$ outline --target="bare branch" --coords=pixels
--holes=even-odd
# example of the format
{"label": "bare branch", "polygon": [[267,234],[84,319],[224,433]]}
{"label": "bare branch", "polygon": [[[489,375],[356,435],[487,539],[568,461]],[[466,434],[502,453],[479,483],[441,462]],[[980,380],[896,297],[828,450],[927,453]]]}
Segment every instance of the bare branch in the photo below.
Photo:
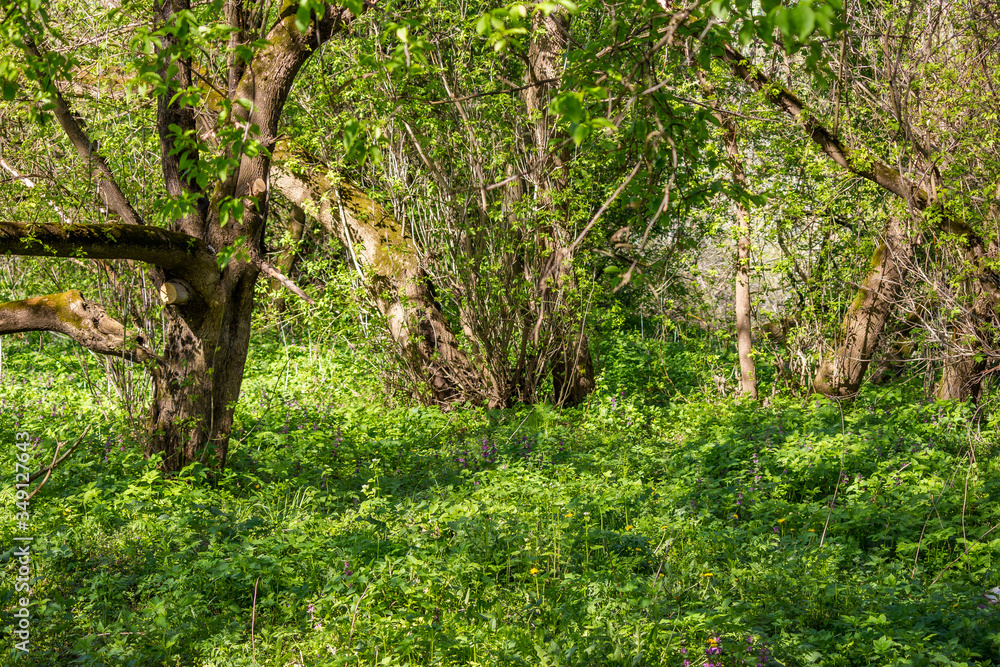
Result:
{"label": "bare branch", "polygon": [[[53,81],[51,87],[55,101],[54,115],[82,159],[89,165],[92,178],[96,179],[101,193],[106,203],[128,224],[137,225],[142,223],[141,219],[121,190],[110,168],[97,150],[96,145],[91,142],[80,120],[71,112],[65,99]],[[40,60],[45,60],[34,41],[26,38],[25,49],[31,57]]]}
{"label": "bare branch", "polygon": [[287,289],[306,301],[309,305],[314,305],[315,301],[291,280],[271,265],[262,261],[260,267],[263,273],[276,280]]}

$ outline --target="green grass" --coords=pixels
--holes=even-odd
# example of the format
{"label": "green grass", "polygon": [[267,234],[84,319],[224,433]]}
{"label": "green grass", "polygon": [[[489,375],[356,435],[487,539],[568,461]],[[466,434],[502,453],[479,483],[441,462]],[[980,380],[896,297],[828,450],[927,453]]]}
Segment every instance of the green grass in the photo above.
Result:
{"label": "green grass", "polygon": [[[12,479],[16,430],[40,436],[31,467],[51,459],[54,441],[74,441],[89,422],[93,429],[30,504],[35,569],[31,653],[17,657],[6,632],[1,664],[70,665],[685,665],[877,665],[1000,664],[1000,608],[983,595],[1000,580],[1000,506],[996,424],[960,405],[927,403],[908,385],[872,389],[843,411],[831,401],[778,397],[764,409],[703,393],[706,358],[677,346],[623,338],[606,347],[600,389],[584,407],[561,411],[545,406],[506,411],[387,408],[372,371],[345,346],[323,350],[260,344],[251,358],[226,475],[214,488],[198,468],[166,480],[141,455],[140,438],[98,388],[88,388],[72,349],[30,338],[5,343],[6,363],[0,390],[3,471]],[[7,483],[0,502],[0,532],[4,551],[3,627],[13,624],[15,496]]]}

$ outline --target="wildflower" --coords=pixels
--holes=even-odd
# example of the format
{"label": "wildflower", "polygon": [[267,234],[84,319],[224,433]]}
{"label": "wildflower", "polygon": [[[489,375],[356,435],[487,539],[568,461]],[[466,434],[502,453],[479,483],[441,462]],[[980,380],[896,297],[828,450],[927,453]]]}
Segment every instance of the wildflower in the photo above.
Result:
{"label": "wildflower", "polygon": [[782,518],[778,520],[777,523],[782,523],[786,521],[786,518]]}
{"label": "wildflower", "polygon": [[816,532],[815,529],[811,528],[807,530],[809,530],[809,532],[813,532],[814,533]]}
{"label": "wildflower", "polygon": [[571,512],[565,515],[565,518],[570,518],[574,516],[575,515]]}
{"label": "wildflower", "polygon": [[625,529],[628,531],[632,530],[633,526],[633,525],[629,524],[631,525],[627,525]]}
{"label": "wildflower", "polygon": [[704,573],[700,576],[703,577],[712,577],[713,575],[713,573],[709,572],[708,573]]}
{"label": "wildflower", "polygon": [[539,571],[538,569],[533,567],[530,571],[530,574],[535,575],[536,575],[540,572]]}

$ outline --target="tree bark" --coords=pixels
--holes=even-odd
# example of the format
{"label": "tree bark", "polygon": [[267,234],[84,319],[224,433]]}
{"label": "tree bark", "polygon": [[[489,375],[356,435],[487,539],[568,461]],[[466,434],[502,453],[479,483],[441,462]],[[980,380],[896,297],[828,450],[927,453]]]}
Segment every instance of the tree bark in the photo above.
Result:
{"label": "tree bark", "polygon": [[[593,364],[588,339],[576,308],[563,308],[567,295],[576,291],[577,285],[573,272],[571,242],[564,227],[567,215],[566,206],[555,197],[566,188],[568,181],[569,145],[567,141],[560,149],[553,150],[550,143],[554,136],[555,120],[548,112],[552,94],[558,87],[561,76],[561,59],[569,38],[570,15],[559,8],[547,16],[540,12],[535,13],[532,23],[532,39],[529,50],[525,99],[528,117],[532,120],[531,131],[535,159],[532,174],[541,219],[539,244],[545,256],[536,287],[536,320],[533,335],[537,346],[541,325],[546,322],[553,328],[549,350],[537,350],[541,359],[550,359],[554,399],[557,404],[579,404],[594,389]],[[564,317],[562,312],[571,312],[577,316]]]}
{"label": "tree bark", "polygon": [[317,218],[330,232],[342,240],[356,260],[381,312],[386,319],[390,335],[396,345],[413,380],[427,385],[433,403],[444,404],[465,401],[493,403],[492,397],[485,395],[484,388],[450,328],[421,266],[416,246],[397,221],[360,189],[344,180],[334,184],[321,174],[322,169],[313,169],[305,174],[296,174],[275,165],[272,180],[274,189],[291,202]]}
{"label": "tree bark", "polygon": [[884,231],[882,242],[872,257],[865,277],[843,320],[838,339],[837,351],[832,361],[822,364],[813,386],[817,392],[832,396],[851,397],[856,395],[874,355],[895,302],[900,293],[913,251],[905,221],[899,216],[891,215]]}

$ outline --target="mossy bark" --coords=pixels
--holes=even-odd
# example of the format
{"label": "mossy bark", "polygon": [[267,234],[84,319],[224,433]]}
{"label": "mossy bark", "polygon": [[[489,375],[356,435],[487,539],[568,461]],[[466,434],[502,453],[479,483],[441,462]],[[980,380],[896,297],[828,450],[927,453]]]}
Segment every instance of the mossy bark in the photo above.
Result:
{"label": "mossy bark", "polygon": [[[324,175],[325,168],[314,166],[300,169],[298,173],[276,168],[272,179],[273,187],[287,199],[318,219],[323,226],[345,244],[356,261],[383,316],[417,395],[437,404],[448,404],[468,400],[478,403],[492,403],[491,391],[468,361],[434,296],[432,286],[422,268],[415,244],[393,217],[359,188],[345,181],[334,183]],[[279,160],[291,157],[283,148],[276,153]]]}
{"label": "mossy bark", "polygon": [[882,241],[870,260],[865,277],[842,322],[833,359],[822,364],[814,381],[814,390],[829,396],[852,397],[856,395],[872,360],[894,304],[900,292],[913,251],[905,219],[892,214],[885,228]]}

